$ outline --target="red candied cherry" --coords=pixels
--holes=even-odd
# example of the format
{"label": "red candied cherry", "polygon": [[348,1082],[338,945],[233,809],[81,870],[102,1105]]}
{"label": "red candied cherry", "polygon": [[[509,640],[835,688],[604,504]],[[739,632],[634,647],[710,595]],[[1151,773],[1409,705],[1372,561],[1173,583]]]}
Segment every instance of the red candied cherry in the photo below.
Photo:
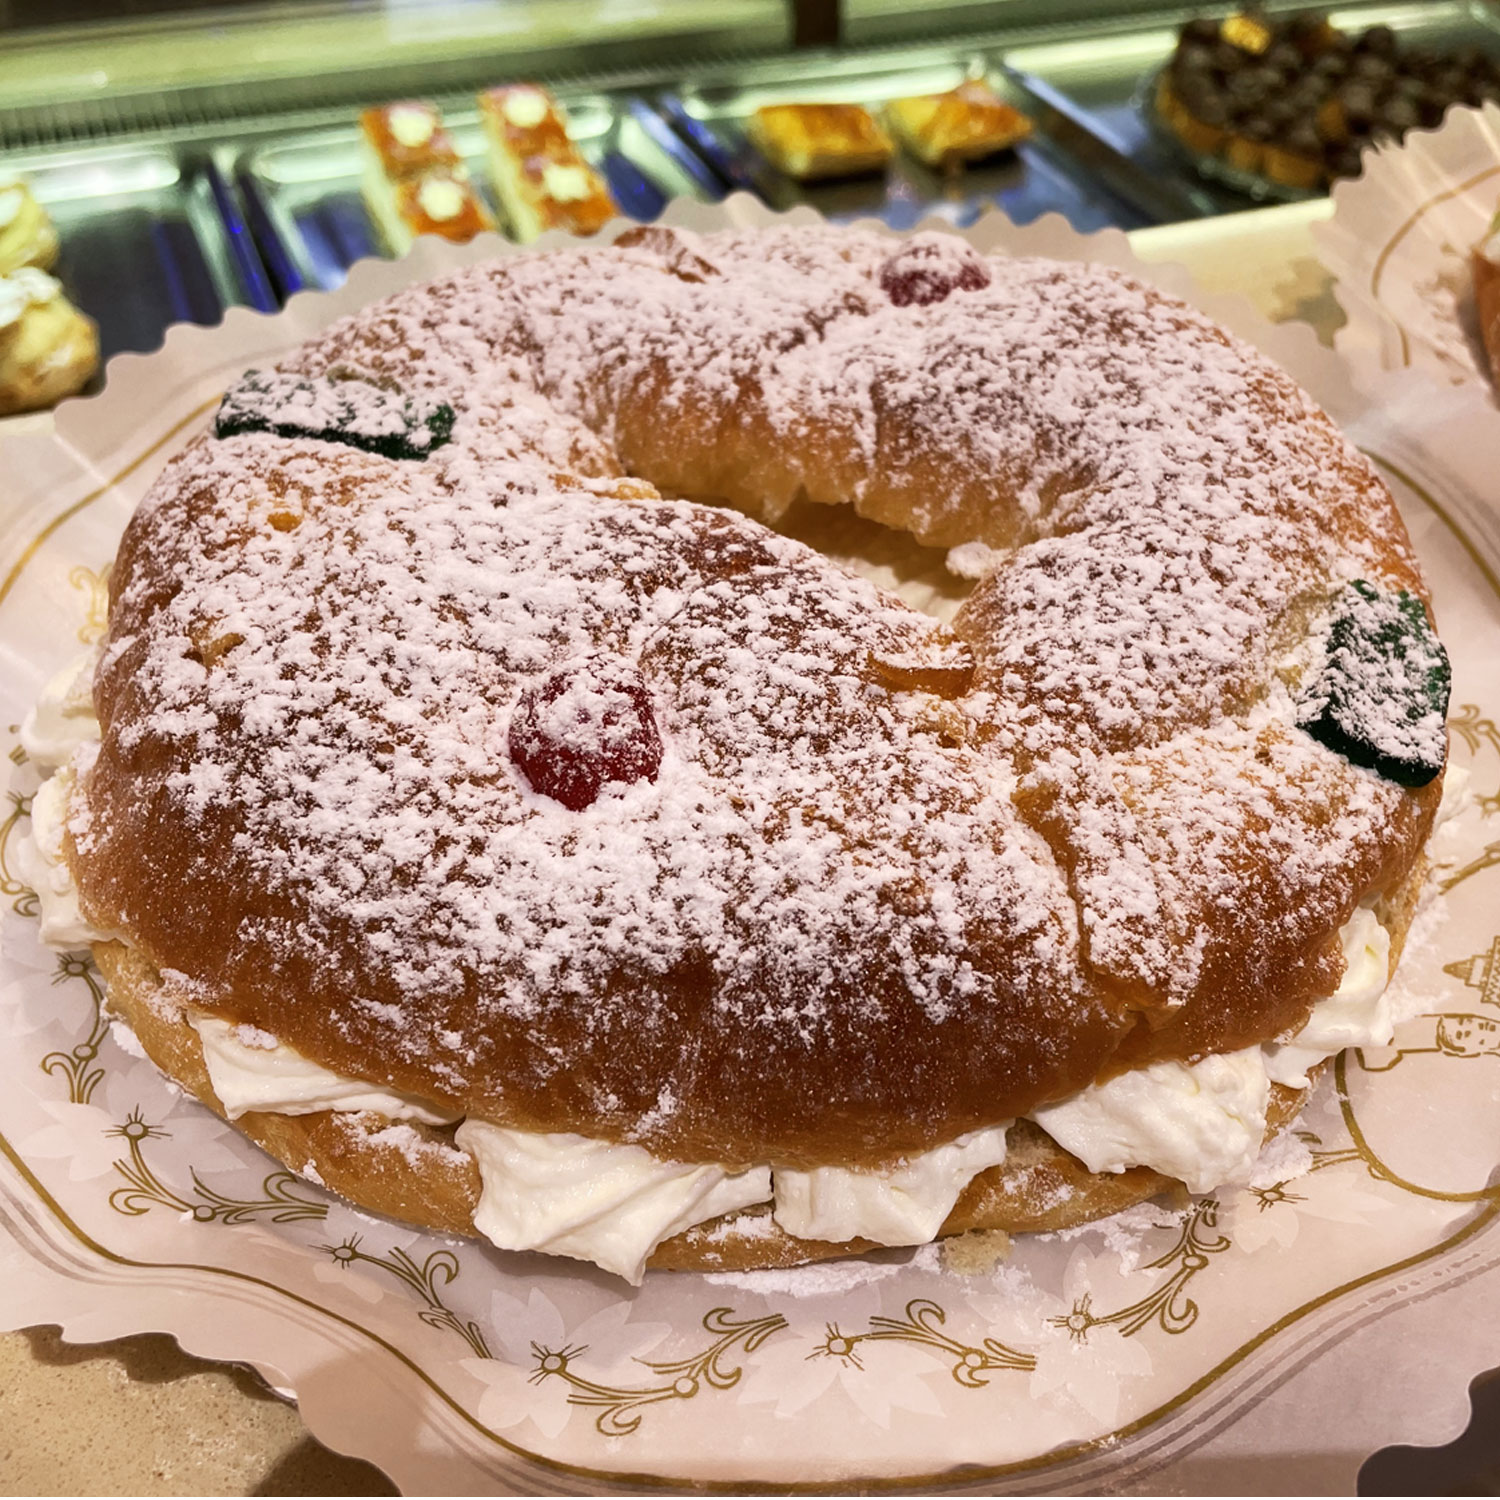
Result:
{"label": "red candied cherry", "polygon": [[915,236],[885,262],[880,271],[880,285],[895,306],[927,305],[943,301],[955,290],[979,291],[991,285],[991,274],[983,259],[973,247],[952,235],[930,232]]}
{"label": "red candied cherry", "polygon": [[555,668],[523,691],[509,726],[509,754],[536,792],[553,798],[575,812],[593,804],[606,784],[656,779],[664,750],[652,709],[649,690],[635,665],[615,658],[591,656]]}

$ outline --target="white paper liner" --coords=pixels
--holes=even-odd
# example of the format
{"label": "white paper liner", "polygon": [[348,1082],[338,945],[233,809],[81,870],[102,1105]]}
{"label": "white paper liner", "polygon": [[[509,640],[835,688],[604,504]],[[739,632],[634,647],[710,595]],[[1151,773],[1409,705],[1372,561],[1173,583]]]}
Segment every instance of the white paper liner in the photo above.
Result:
{"label": "white paper liner", "polygon": [[1450,384],[1474,383],[1494,395],[1477,324],[1469,265],[1469,250],[1484,238],[1500,203],[1500,108],[1491,103],[1481,109],[1453,107],[1436,130],[1410,132],[1400,146],[1389,144],[1366,154],[1361,177],[1335,184],[1332,217],[1312,230],[1323,262],[1336,280],[1335,294],[1349,321],[1335,335],[1335,346],[1356,371],[1417,369]]}
{"label": "white paper liner", "polygon": [[[441,1239],[364,1215],[282,1171],[110,1035],[89,964],[44,950],[12,854],[38,777],[17,750],[0,850],[0,1327],[58,1322],[75,1341],[165,1329],[196,1354],[251,1362],[299,1399],[309,1427],[326,1443],[377,1462],[404,1488],[423,1492],[584,1492],[661,1484],[906,1484],[976,1490],[1259,1489],[1351,1489],[1359,1461],[1388,1441],[1443,1442],[1463,1426],[1467,1379],[1500,1359],[1500,741],[1500,520],[1479,501],[1500,465],[1500,426],[1473,422],[1478,396],[1398,382],[1374,405],[1306,328],[1269,326],[1242,298],[1199,296],[1182,267],[1138,264],[1117,230],[1080,238],[1055,216],[1019,230],[997,214],[968,232],[978,246],[1121,265],[1209,310],[1293,371],[1375,456],[1396,491],[1428,573],[1455,668],[1454,760],[1472,766],[1476,796],[1434,843],[1438,878],[1395,985],[1405,1022],[1392,1049],[1343,1060],[1256,1185],[1174,1211],[1153,1206],[1069,1234],[1023,1240],[995,1273],[965,1279],[945,1271],[933,1247],[781,1274],[650,1277],[637,1291],[587,1267]],[[127,514],[168,457],[203,427],[224,384],[342,314],[412,281],[513,248],[492,236],[463,249],[424,239],[405,262],[362,262],[339,293],[302,295],[275,318],[233,311],[220,329],[173,328],[159,354],[115,359],[103,395],[61,407],[55,433],[22,436],[0,448],[0,467],[17,502],[0,529],[0,652],[6,725],[15,726],[49,674],[103,628],[103,576]],[[668,221],[704,228],[776,217],[740,197],[719,208],[674,204]]]}

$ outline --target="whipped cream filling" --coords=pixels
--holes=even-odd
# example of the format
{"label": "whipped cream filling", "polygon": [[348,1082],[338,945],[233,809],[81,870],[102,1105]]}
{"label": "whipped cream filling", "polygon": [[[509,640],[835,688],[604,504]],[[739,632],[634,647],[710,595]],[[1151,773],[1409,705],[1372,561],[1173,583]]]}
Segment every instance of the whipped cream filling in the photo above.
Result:
{"label": "whipped cream filling", "polygon": [[477,1162],[484,1188],[474,1217],[477,1229],[502,1249],[533,1249],[592,1262],[638,1285],[643,1278],[646,1259],[659,1243],[695,1224],[767,1201],[772,1191],[770,1170],[761,1166],[737,1173],[716,1165],[692,1165],[663,1160],[636,1146],[613,1144],[573,1134],[544,1134],[518,1131],[468,1119],[458,1129],[455,1142]]}
{"label": "whipped cream filling", "polygon": [[541,124],[549,112],[548,99],[541,91],[533,88],[515,87],[506,92],[501,105],[501,112],[509,123],[520,129],[531,129]]}
{"label": "whipped cream filling", "polygon": [[955,1141],[909,1158],[900,1165],[882,1172],[823,1167],[802,1171],[777,1169],[774,1178],[774,1220],[785,1231],[799,1238],[836,1242],[865,1238],[889,1246],[920,1245],[934,1239],[963,1190],[977,1174],[1006,1160],[1006,1134],[1013,1120],[962,1136]]}
{"label": "whipped cream filling", "polygon": [[1160,1062],[1118,1076],[1035,1112],[1031,1119],[1094,1172],[1118,1172],[1144,1165],[1183,1181],[1192,1192],[1206,1192],[1219,1185],[1247,1183],[1264,1140],[1271,1084],[1308,1087],[1308,1069],[1349,1046],[1387,1044],[1394,1030],[1386,997],[1391,937],[1370,907],[1361,905],[1339,932],[1347,967],[1333,996],[1314,1006],[1306,1024],[1287,1040],[1204,1058],[1195,1063]]}
{"label": "whipped cream filling", "polygon": [[49,274],[32,266],[24,266],[5,275],[0,275],[0,329],[19,321],[30,306],[44,304],[57,298],[61,292],[61,284]]}
{"label": "whipped cream filling", "polygon": [[542,184],[545,191],[555,202],[562,203],[579,201],[589,198],[591,191],[591,180],[588,171],[580,166],[563,163],[550,163],[543,169]]}
{"label": "whipped cream filling", "polygon": [[1382,1046],[1390,1042],[1394,1029],[1387,992],[1390,960],[1390,935],[1371,910],[1361,905],[1339,933],[1347,967],[1336,994],[1314,1007],[1306,1024],[1287,1043],[1271,1043],[1261,1048],[1271,1082],[1299,1088],[1308,1086],[1307,1069],[1350,1046]]}
{"label": "whipped cream filling", "polygon": [[393,138],[406,148],[416,148],[429,142],[435,133],[437,122],[433,111],[421,104],[398,104],[390,108],[387,114],[387,126]]}
{"label": "whipped cream filling", "polygon": [[67,763],[81,746],[97,742],[100,737],[100,728],[93,709],[92,680],[98,657],[97,649],[91,649],[65,666],[46,683],[36,704],[26,715],[20,730],[21,743],[30,759],[42,767],[58,767]]}
{"label": "whipped cream filling", "polygon": [[37,894],[42,942],[67,950],[89,947],[94,941],[106,941],[113,935],[96,928],[83,917],[77,890],[63,850],[68,814],[68,806],[75,780],[73,769],[65,765],[44,782],[32,798],[29,834],[18,841],[16,855],[20,879]]}
{"label": "whipped cream filling", "polygon": [[205,1063],[215,1093],[231,1121],[248,1112],[270,1112],[296,1116],[328,1110],[345,1112],[368,1111],[395,1120],[441,1125],[461,1117],[422,1099],[375,1084],[346,1078],[318,1065],[269,1034],[201,1012],[189,1011],[186,1017],[200,1038]]}
{"label": "whipped cream filling", "polygon": [[429,219],[439,222],[457,217],[463,210],[467,197],[464,187],[450,176],[432,175],[424,179],[417,193],[418,203]]}
{"label": "whipped cream filling", "polygon": [[1196,1063],[1158,1062],[1123,1074],[1034,1112],[1032,1118],[1062,1147],[1080,1159],[1091,1172],[1119,1172],[1142,1164],[1183,1181],[1192,1192],[1204,1192],[1224,1183],[1246,1180],[1264,1140],[1271,1084],[1259,1046],[1233,1053],[1209,1056]]}
{"label": "whipped cream filling", "polygon": [[75,773],[69,763],[80,748],[98,743],[100,729],[92,706],[91,683],[98,652],[93,649],[74,660],[48,680],[34,708],[26,715],[20,730],[21,743],[29,758],[43,768],[56,768],[32,796],[29,831],[16,843],[17,874],[38,896],[41,941],[63,949],[78,949],[114,936],[87,923],[81,911],[77,889],[62,852]]}

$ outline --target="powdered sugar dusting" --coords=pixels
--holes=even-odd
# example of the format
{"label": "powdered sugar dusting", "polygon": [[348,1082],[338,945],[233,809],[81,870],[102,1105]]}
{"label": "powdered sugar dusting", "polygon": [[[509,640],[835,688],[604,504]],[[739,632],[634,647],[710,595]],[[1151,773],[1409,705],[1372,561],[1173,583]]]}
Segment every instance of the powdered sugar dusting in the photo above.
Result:
{"label": "powdered sugar dusting", "polygon": [[[997,259],[935,301],[894,306],[880,282],[893,245],[875,234],[774,230],[506,260],[406,292],[333,328],[287,363],[287,372],[380,382],[457,412],[451,443],[401,463],[314,440],[253,433],[196,446],[166,473],[130,527],[97,691],[105,741],[75,833],[85,895],[156,953],[192,953],[193,982],[215,1002],[345,1073],[375,1053],[393,1084],[494,1120],[640,1142],[685,1159],[870,1160],[946,1141],[1090,1082],[1144,1009],[1180,1010],[1198,1020],[1159,1044],[1178,1054],[1239,1029],[1277,1033],[1303,1000],[1281,977],[1324,947],[1385,860],[1386,828],[1423,807],[1302,735],[1276,665],[1353,576],[1419,590],[1404,535],[1378,479],[1291,381],[1194,312],[1105,269]],[[674,492],[780,512],[799,493],[903,524],[986,574],[949,631],[758,525],[615,476],[623,466]],[[518,706],[549,672],[603,661],[646,694],[586,684],[548,701],[535,735],[609,755],[643,700],[661,739],[655,775],[612,776],[577,808],[540,793],[511,759]],[[236,921],[227,929],[175,895],[209,878]]]}
{"label": "powdered sugar dusting", "polygon": [[752,1295],[789,1297],[795,1299],[842,1296],[856,1289],[900,1274],[910,1262],[910,1257],[904,1255],[899,1258],[864,1257],[831,1261],[786,1269],[770,1269],[747,1272],[705,1273],[701,1279],[708,1285],[730,1289]]}
{"label": "powdered sugar dusting", "polygon": [[1308,1144],[1290,1129],[1279,1132],[1266,1143],[1257,1160],[1248,1186],[1254,1191],[1280,1185],[1304,1175],[1313,1168],[1314,1158]]}

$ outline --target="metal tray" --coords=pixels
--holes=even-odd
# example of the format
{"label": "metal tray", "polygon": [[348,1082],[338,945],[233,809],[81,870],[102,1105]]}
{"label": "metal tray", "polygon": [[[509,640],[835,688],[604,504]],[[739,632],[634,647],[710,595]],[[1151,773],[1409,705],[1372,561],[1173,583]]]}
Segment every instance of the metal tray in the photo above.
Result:
{"label": "metal tray", "polygon": [[[228,163],[244,198],[247,217],[273,277],[284,296],[304,287],[330,288],[341,284],[349,266],[362,257],[389,253],[361,198],[362,138],[352,111],[347,124],[299,133],[252,147]],[[724,196],[728,186],[675,136],[660,115],[643,100],[633,96],[559,91],[557,97],[568,115],[571,133],[583,154],[605,175],[624,213],[637,219],[653,219],[672,197],[683,195],[714,201]],[[444,106],[444,121],[483,195],[489,197],[485,159],[486,142],[475,101],[466,97]]]}
{"label": "metal tray", "polygon": [[[1233,169],[1217,159],[1198,158],[1166,133],[1166,128],[1153,123],[1150,96],[1152,82],[1174,52],[1180,24],[1194,14],[1223,12],[1233,7],[1209,5],[1184,9],[1148,26],[1120,24],[1082,39],[1047,41],[1008,50],[1005,60],[1030,87],[1073,111],[1083,126],[1128,158],[1148,175],[1191,181],[1190,193],[1210,212],[1236,212],[1264,201],[1281,201],[1302,196]],[[1342,30],[1358,32],[1375,25],[1390,25],[1407,45],[1446,51],[1470,44],[1500,51],[1500,12],[1479,0],[1429,0],[1425,3],[1347,5],[1329,11],[1329,19]],[[1272,15],[1307,8],[1296,1],[1265,6]]]}
{"label": "metal tray", "polygon": [[70,153],[6,157],[0,167],[22,173],[57,227],[62,249],[56,273],[73,301],[99,324],[102,354],[106,358],[123,351],[149,351],[160,345],[167,326],[180,320],[214,325],[230,305],[247,305],[271,312],[278,304],[248,235],[240,234],[236,208],[222,178],[209,160],[185,161],[170,148],[86,149]]}
{"label": "metal tray", "polygon": [[[1112,224],[1127,228],[1192,215],[1203,211],[1171,181],[1155,182],[1124,155],[1080,124],[1073,113],[1036,94],[993,49],[951,46],[847,56],[819,56],[802,63],[788,59],[693,77],[658,102],[678,130],[738,186],[750,188],[779,209],[806,202],[834,220],[873,215],[900,229],[933,212],[963,225],[997,204],[1015,221],[1025,223],[1048,211],[1061,212],[1081,232]],[[889,99],[949,90],[968,78],[983,79],[1002,97],[1034,118],[1037,134],[1014,150],[950,176],[933,171],[899,150],[886,174],[803,185],[773,169],[747,142],[744,126],[756,108],[771,103],[853,102],[877,112]]]}

